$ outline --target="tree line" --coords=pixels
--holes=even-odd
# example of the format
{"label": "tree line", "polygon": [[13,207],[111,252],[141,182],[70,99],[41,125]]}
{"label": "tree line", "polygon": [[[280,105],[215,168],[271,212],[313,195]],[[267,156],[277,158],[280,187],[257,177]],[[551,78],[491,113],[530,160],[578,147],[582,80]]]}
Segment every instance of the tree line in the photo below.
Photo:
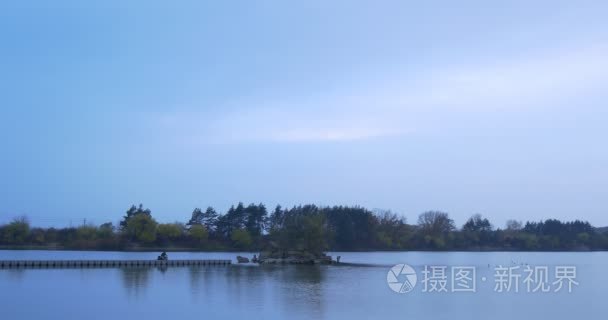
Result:
{"label": "tree line", "polygon": [[100,225],[86,224],[77,227],[55,228],[32,227],[26,217],[20,217],[7,224],[0,226],[0,246],[7,248],[41,247],[45,248],[103,250],[127,250],[168,248],[196,250],[237,250],[254,251],[270,249],[287,250],[304,250],[316,253],[327,251],[392,250],[512,250],[533,251],[572,250],[608,250],[608,230],[604,228],[595,228],[587,222],[578,220],[565,222],[554,219],[524,223],[510,219],[503,228],[496,227],[486,218],[478,214],[474,215],[458,228],[446,212],[428,211],[419,215],[416,224],[408,224],[406,219],[390,211],[373,211],[357,206],[320,207],[315,205],[303,205],[286,208],[278,206],[269,211],[263,203],[246,205],[239,203],[221,215],[212,206],[205,209],[195,208],[186,222],[160,223],[155,220],[150,209],[133,205],[125,213],[118,225],[108,222]]}

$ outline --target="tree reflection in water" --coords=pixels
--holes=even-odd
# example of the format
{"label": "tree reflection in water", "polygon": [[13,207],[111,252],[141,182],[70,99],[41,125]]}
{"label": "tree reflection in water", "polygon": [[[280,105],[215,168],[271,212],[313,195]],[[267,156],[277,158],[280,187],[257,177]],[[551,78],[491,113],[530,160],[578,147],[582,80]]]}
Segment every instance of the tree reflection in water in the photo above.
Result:
{"label": "tree reflection in water", "polygon": [[[144,295],[150,282],[157,281],[162,281],[169,291],[182,289],[180,280],[188,276],[191,300],[200,307],[213,306],[230,300],[233,305],[248,305],[262,308],[271,305],[278,310],[272,310],[286,316],[295,313],[316,318],[322,317],[325,312],[324,294],[327,289],[324,284],[328,266],[308,265],[234,265],[230,266],[199,266],[159,268],[121,268],[121,272],[123,284],[129,296],[140,297]],[[171,277],[154,277],[163,273],[171,274]]]}
{"label": "tree reflection in water", "polygon": [[327,266],[292,265],[294,266],[282,266],[283,270],[279,273],[281,277],[278,282],[282,289],[279,295],[284,301],[283,306],[289,306],[289,310],[284,310],[287,315],[293,311],[318,318],[322,317],[324,312],[323,298],[323,286],[324,272]]}
{"label": "tree reflection in water", "polygon": [[127,292],[129,296],[139,297],[144,294],[150,280],[150,274],[154,268],[148,267],[124,267],[119,269],[122,276],[123,285]]}

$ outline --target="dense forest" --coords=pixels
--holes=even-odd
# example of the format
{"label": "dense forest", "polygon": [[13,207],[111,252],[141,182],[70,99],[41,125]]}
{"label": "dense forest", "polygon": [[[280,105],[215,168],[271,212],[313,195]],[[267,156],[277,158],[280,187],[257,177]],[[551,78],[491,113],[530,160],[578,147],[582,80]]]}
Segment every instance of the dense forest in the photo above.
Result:
{"label": "dense forest", "polygon": [[335,206],[331,207],[320,207],[313,205],[303,205],[290,208],[277,207],[269,211],[264,204],[251,204],[246,206],[240,203],[221,215],[214,208],[194,209],[187,222],[159,223],[154,219],[150,210],[141,205],[130,207],[117,226],[110,222],[99,225],[84,224],[77,227],[55,228],[33,228],[26,217],[17,218],[7,224],[0,226],[0,245],[4,248],[36,248],[118,250],[153,250],[161,248],[179,250],[233,250],[256,251],[271,247],[283,250],[335,251],[378,250],[522,250],[531,251],[576,250],[608,250],[608,230],[591,226],[588,222],[578,220],[567,222],[552,219],[536,222],[521,222],[510,219],[503,228],[497,228],[487,219],[478,214],[472,216],[465,224],[458,228],[446,212],[430,211],[420,214],[416,224],[410,224],[402,217],[389,211],[371,211],[362,207]]}

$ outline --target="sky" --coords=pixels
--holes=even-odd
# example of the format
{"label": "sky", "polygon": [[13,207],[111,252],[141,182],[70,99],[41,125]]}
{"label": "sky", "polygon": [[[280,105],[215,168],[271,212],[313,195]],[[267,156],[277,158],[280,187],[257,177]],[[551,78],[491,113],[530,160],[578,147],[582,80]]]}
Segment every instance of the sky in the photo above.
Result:
{"label": "sky", "polygon": [[372,209],[390,209],[415,224],[418,214],[428,210],[444,210],[460,225],[477,212],[489,218],[495,227],[503,227],[506,220],[584,219],[597,226],[608,226],[608,1],[528,1],[340,1],[121,1],[52,1],[8,0],[0,3],[0,223],[25,214],[34,225],[51,226],[118,221],[131,204],[143,203],[160,222],[186,221],[195,207],[215,206],[221,213],[237,202],[290,206],[308,203],[323,205],[360,205]]}

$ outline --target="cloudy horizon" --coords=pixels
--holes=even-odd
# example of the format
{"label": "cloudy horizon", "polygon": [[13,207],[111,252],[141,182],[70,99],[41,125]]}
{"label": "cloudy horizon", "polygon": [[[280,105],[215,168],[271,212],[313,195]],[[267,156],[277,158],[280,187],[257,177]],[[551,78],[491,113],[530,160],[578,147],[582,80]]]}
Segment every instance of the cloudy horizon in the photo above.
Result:
{"label": "cloudy horizon", "polygon": [[512,1],[502,4],[471,0],[458,3],[406,1],[313,1],[297,4],[275,1],[216,3],[188,1],[167,8],[155,1],[84,3],[62,0],[50,5],[42,1],[8,2],[0,5],[0,84],[2,88],[0,115],[0,223],[26,214],[36,226],[64,226],[70,223],[118,221],[130,205],[143,203],[159,221],[186,221],[194,207],[214,206],[221,211],[238,202],[290,206],[308,203],[323,205],[353,205],[393,210],[414,223],[421,211],[444,210],[460,225],[477,212],[489,218],[495,227],[503,227],[506,220],[583,219],[597,226],[608,226],[608,169],[607,128],[608,32],[605,21],[608,4],[601,1]]}

